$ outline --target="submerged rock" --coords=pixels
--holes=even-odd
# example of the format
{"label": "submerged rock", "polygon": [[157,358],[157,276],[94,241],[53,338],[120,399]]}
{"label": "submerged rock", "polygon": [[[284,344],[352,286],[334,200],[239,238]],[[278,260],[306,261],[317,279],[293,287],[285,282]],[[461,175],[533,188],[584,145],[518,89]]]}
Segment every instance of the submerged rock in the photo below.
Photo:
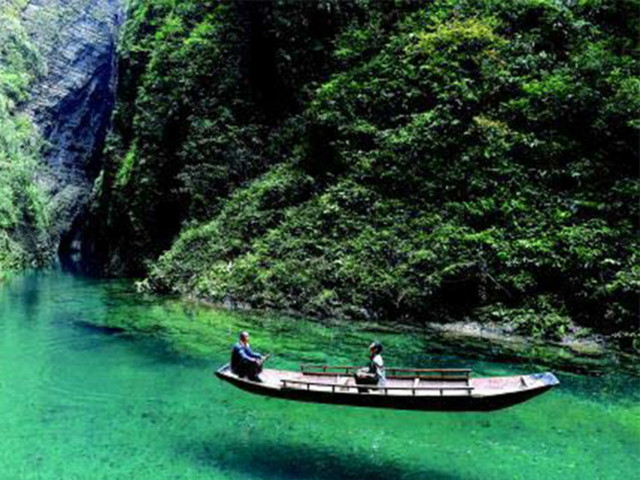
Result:
{"label": "submerged rock", "polygon": [[483,323],[471,321],[460,321],[447,323],[430,323],[425,325],[426,331],[438,339],[442,346],[446,350],[456,346],[461,350],[478,356],[508,362],[535,363],[564,371],[595,375],[603,374],[614,368],[636,376],[640,375],[637,356],[627,354],[616,345],[612,338],[607,339],[600,335],[590,334],[582,337],[566,336],[560,340],[538,339],[517,334],[511,324]]}

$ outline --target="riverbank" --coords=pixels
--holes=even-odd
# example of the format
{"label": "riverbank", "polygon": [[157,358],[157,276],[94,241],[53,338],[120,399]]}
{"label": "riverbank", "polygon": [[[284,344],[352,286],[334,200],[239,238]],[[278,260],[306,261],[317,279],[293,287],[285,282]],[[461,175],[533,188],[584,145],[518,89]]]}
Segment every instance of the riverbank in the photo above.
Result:
{"label": "riverbank", "polygon": [[[91,204],[82,223],[82,258],[108,274],[146,277],[151,288],[161,293],[192,294],[215,301],[249,302],[253,307],[300,311],[307,316],[344,317],[360,320],[502,317],[533,333],[561,335],[573,322],[607,332],[637,329],[638,308],[637,167],[637,59],[629,53],[636,42],[631,12],[621,5],[605,9],[596,2],[472,2],[346,3],[344,8],[323,8],[324,2],[243,2],[229,8],[178,1],[179,8],[156,8],[155,2],[141,1],[131,6],[119,50],[118,98],[109,145]],[[261,66],[253,65],[254,45],[264,46]]]}
{"label": "riverbank", "polygon": [[[207,346],[219,344],[218,338],[221,328],[233,333],[245,327],[244,319],[249,318],[255,323],[313,324],[321,336],[333,335],[329,332],[348,330],[371,339],[412,335],[425,345],[425,354],[437,356],[455,349],[472,358],[513,363],[545,365],[549,369],[591,375],[602,375],[614,370],[640,377],[640,355],[621,349],[618,337],[608,337],[577,329],[559,340],[532,338],[519,333],[514,325],[468,320],[463,321],[411,323],[359,321],[331,318],[314,318],[290,311],[259,310],[242,303],[214,303],[191,296],[166,296],[139,290],[139,285],[126,279],[108,280],[94,278],[84,280],[94,283],[106,283],[110,285],[109,290],[118,300],[125,298],[127,303],[136,302],[150,306],[149,315],[122,315],[94,318],[81,326],[108,332],[135,333],[164,336],[177,334],[184,342],[181,347],[186,352],[198,354],[209,350]],[[27,272],[19,274],[12,270],[3,277],[0,273],[0,286],[17,276],[35,274]],[[277,345],[277,332],[280,327],[275,327],[273,342]],[[446,366],[446,357],[442,362],[439,366]],[[227,324],[221,326],[221,317]],[[406,366],[426,366],[414,364]],[[43,275],[51,274],[44,270]]]}
{"label": "riverbank", "polygon": [[517,333],[512,326],[492,323],[486,324],[470,321],[441,324],[432,322],[425,327],[440,336],[448,344],[458,344],[463,348],[476,352],[483,357],[525,362],[540,362],[562,370],[594,375],[602,375],[612,368],[623,370],[633,375],[640,376],[640,356],[636,353],[627,352],[621,349],[615,338],[594,334],[584,333],[580,336],[568,335],[559,340],[529,338]]}
{"label": "riverbank", "polygon": [[[618,370],[640,377],[640,355],[636,352],[625,350],[619,338],[594,333],[573,325],[568,334],[559,339],[539,338],[523,335],[513,323],[481,322],[471,320],[443,322],[404,322],[356,321],[343,319],[312,317],[292,310],[284,312],[276,310],[252,309],[248,303],[238,302],[215,303],[192,295],[179,297],[160,297],[137,284],[137,291],[152,298],[172,298],[176,302],[192,306],[189,308],[206,308],[217,315],[224,311],[231,315],[247,315],[257,318],[284,318],[291,322],[301,321],[314,323],[320,327],[341,329],[345,327],[370,334],[372,339],[382,335],[403,335],[412,334],[424,341],[430,352],[436,354],[456,349],[475,358],[513,363],[546,365],[550,369],[559,369],[563,371],[592,375],[602,375],[612,370]],[[172,329],[176,326],[163,320],[157,327]],[[206,319],[201,334],[207,337]]]}

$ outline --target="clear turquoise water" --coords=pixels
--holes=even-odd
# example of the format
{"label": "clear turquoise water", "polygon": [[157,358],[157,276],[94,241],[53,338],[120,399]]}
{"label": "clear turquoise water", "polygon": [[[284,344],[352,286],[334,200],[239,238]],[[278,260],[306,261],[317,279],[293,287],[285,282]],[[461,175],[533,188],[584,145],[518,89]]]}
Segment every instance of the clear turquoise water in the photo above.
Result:
{"label": "clear turquoise water", "polygon": [[546,369],[536,364],[510,364],[482,361],[456,348],[436,348],[436,338],[340,324],[327,324],[280,317],[232,314],[188,303],[140,296],[126,282],[89,280],[58,272],[43,272],[20,276],[0,285],[0,480],[195,479],[425,479],[438,480],[545,479],[640,479],[640,387],[637,379],[617,372],[597,377],[558,373],[562,387],[515,408],[488,414],[448,414],[375,410],[297,403],[251,396],[213,378],[212,371],[223,362],[239,328],[250,328],[257,350],[276,352],[273,366],[294,367],[300,362],[363,362],[369,340],[377,337],[385,343],[387,364],[414,366],[434,365],[470,366],[481,374],[524,373]]}

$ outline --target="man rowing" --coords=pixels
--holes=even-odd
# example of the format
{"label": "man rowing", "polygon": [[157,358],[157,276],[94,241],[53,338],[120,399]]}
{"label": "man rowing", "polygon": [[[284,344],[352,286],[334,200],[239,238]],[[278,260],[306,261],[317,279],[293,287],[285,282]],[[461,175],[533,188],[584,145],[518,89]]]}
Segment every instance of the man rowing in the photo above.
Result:
{"label": "man rowing", "polygon": [[249,342],[250,336],[246,330],[239,333],[239,341],[233,347],[231,355],[231,369],[234,374],[241,378],[248,378],[248,380],[261,383],[262,381],[259,375],[262,371],[262,367],[268,356],[264,356],[251,350]]}

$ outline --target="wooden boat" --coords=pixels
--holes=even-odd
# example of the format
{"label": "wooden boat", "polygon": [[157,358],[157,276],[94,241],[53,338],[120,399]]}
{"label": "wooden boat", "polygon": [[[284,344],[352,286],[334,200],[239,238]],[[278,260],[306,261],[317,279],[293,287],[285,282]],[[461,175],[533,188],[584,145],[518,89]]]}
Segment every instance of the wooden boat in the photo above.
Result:
{"label": "wooden boat", "polygon": [[386,368],[387,380],[384,386],[364,386],[355,384],[353,373],[362,367],[348,366],[301,365],[299,371],[264,369],[261,375],[262,382],[256,382],[236,376],[226,364],[215,373],[218,378],[248,392],[271,397],[300,401],[366,407],[429,411],[490,411],[505,408],[528,400],[547,391],[560,383],[551,372],[526,375],[480,378],[472,378],[470,369],[426,369]]}

